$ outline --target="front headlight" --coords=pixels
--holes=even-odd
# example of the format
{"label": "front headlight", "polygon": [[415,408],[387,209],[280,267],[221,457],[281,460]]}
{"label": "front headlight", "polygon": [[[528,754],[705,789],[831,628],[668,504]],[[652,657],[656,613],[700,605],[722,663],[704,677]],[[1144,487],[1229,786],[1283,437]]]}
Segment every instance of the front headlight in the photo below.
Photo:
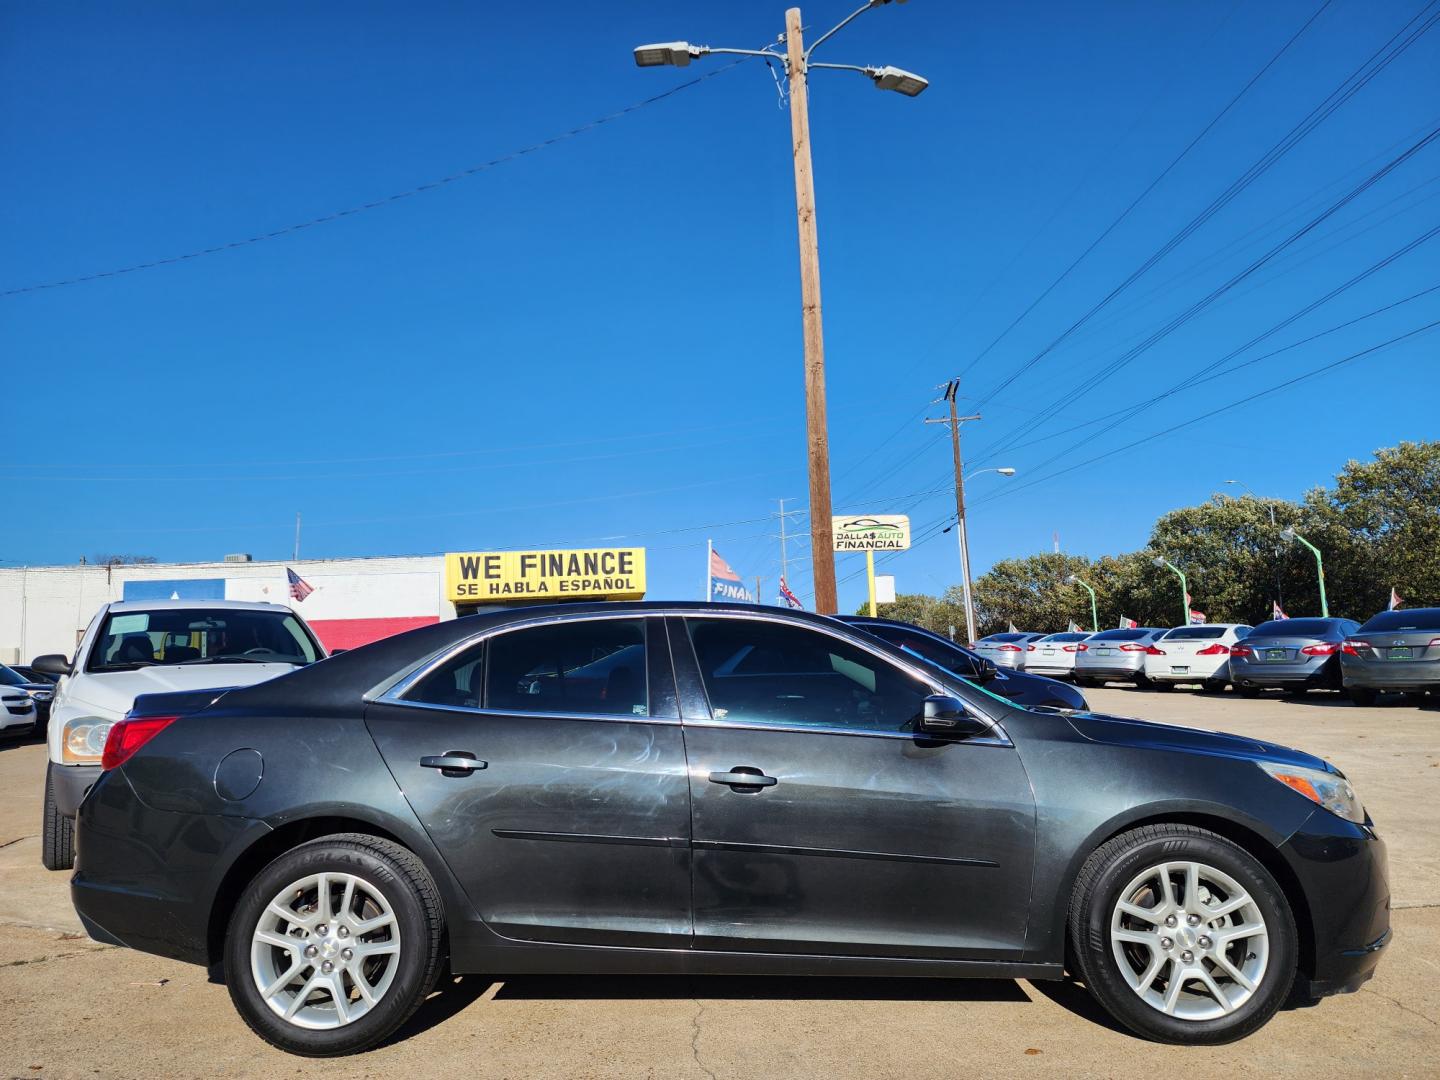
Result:
{"label": "front headlight", "polygon": [[62,731],[62,762],[66,764],[99,764],[112,722],[95,717],[79,717],[66,722]]}
{"label": "front headlight", "polygon": [[1363,824],[1366,817],[1364,808],[1350,783],[1340,774],[1296,766],[1265,762],[1258,762],[1260,768],[1270,776],[1340,817],[1351,822]]}

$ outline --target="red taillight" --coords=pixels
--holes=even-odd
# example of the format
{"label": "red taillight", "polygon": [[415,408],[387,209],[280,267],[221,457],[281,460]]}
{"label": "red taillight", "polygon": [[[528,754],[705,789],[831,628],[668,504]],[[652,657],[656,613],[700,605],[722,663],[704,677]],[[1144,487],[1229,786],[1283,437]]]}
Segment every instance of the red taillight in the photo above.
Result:
{"label": "red taillight", "polygon": [[1020,652],[1021,650],[1019,646],[1008,644],[1003,644],[998,646],[997,651],[1007,651]]}
{"label": "red taillight", "polygon": [[[1148,652],[1154,646],[1148,646],[1132,643],[1127,643],[1119,646],[1119,650],[1130,652]],[[1164,654],[1156,650],[1157,653],[1162,655]]]}
{"label": "red taillight", "polygon": [[102,753],[101,765],[103,770],[111,770],[121,765],[145,744],[176,720],[177,716],[157,716],[151,717],[121,719],[110,727]]}
{"label": "red taillight", "polygon": [[1322,642],[1304,646],[1299,650],[1302,654],[1311,656],[1330,655],[1338,651],[1341,647],[1338,643],[1328,642]]}
{"label": "red taillight", "polygon": [[1430,648],[1440,646],[1440,638],[1432,638],[1428,646]]}
{"label": "red taillight", "polygon": [[1254,655],[1253,649],[1247,646],[1237,644],[1230,649],[1231,656],[1249,657]]}
{"label": "red taillight", "polygon": [[1347,639],[1341,646],[1341,652],[1347,655],[1357,656],[1361,655],[1361,650],[1368,652],[1372,650],[1369,643],[1364,641]]}
{"label": "red taillight", "polygon": [[1032,643],[1032,645],[1026,645],[1026,651],[1035,651],[1035,647]]}
{"label": "red taillight", "polygon": [[1072,652],[1085,651],[1086,647],[1082,644],[1080,645],[1067,645],[1063,646],[1063,651]]}
{"label": "red taillight", "polygon": [[1074,646],[1074,651],[1081,652],[1088,651],[1088,646],[1082,643]]}
{"label": "red taillight", "polygon": [[[1166,655],[1165,651],[1153,645],[1143,647],[1146,655],[1157,656],[1161,656]],[[1124,648],[1130,648],[1128,645]]]}
{"label": "red taillight", "polygon": [[1220,643],[1216,643],[1199,650],[1198,649],[1196,655],[1203,656],[1228,655],[1232,651],[1225,645]]}

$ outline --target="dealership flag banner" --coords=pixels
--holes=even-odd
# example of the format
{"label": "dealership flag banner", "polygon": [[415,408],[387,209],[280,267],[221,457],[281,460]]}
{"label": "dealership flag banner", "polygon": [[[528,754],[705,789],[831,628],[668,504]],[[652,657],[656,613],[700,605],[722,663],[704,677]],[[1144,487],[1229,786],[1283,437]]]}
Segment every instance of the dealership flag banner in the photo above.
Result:
{"label": "dealership flag banner", "polygon": [[1122,615],[1119,621],[1119,629],[1131,629],[1138,628],[1138,621]]}
{"label": "dealership flag banner", "polygon": [[1398,593],[1392,585],[1389,603],[1388,610],[1396,610],[1401,608],[1404,599]]}
{"label": "dealership flag banner", "polygon": [[798,598],[789,587],[785,578],[782,575],[779,582],[779,599],[786,606],[793,609],[803,609],[803,605]]}
{"label": "dealership flag banner", "polygon": [[290,596],[298,602],[303,602],[315,589],[291,569],[287,567],[286,571],[289,587]]}
{"label": "dealership flag banner", "polygon": [[1189,609],[1189,618],[1190,624],[1195,625],[1207,623],[1207,617],[1205,613],[1194,609]]}
{"label": "dealership flag banner", "polygon": [[1073,619],[1069,621],[1067,628],[1067,632],[1074,633],[1081,632],[1081,626]]}
{"label": "dealership flag banner", "polygon": [[714,548],[713,543],[709,545],[707,598],[712,601],[744,602],[753,603],[756,599],[753,593],[745,589],[742,579],[729,565]]}
{"label": "dealership flag banner", "polygon": [[1289,616],[1282,609],[1278,601],[1272,601],[1272,620],[1278,621],[1289,619]]}

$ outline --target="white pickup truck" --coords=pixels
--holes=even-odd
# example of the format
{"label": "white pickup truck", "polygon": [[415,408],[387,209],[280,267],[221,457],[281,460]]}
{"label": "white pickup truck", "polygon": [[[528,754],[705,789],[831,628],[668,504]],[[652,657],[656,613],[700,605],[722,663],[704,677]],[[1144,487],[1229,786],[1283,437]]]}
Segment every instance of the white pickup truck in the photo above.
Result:
{"label": "white pickup truck", "polygon": [[305,622],[286,606],[262,603],[172,600],[116,602],[103,606],[85,631],[73,661],[57,654],[36,657],[33,668],[59,676],[51,706],[42,833],[42,862],[48,870],[70,869],[74,860],[73,822],[80,802],[101,771],[101,758],[110,725],[122,718],[140,694],[229,688],[260,683],[326,657],[322,646]]}

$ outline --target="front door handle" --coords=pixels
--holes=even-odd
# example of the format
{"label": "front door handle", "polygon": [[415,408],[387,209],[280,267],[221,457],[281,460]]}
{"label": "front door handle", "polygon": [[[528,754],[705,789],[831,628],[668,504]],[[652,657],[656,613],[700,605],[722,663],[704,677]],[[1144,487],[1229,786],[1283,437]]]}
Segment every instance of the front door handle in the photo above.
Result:
{"label": "front door handle", "polygon": [[754,793],[763,788],[776,785],[778,782],[776,778],[764,774],[760,769],[746,766],[738,766],[727,772],[711,772],[708,778],[710,782],[729,786],[735,791],[743,793]]}
{"label": "front door handle", "polygon": [[487,769],[488,762],[476,758],[475,754],[465,751],[450,751],[443,755],[423,756],[419,763],[422,767],[440,769],[443,776],[454,777],[469,776],[473,771]]}

